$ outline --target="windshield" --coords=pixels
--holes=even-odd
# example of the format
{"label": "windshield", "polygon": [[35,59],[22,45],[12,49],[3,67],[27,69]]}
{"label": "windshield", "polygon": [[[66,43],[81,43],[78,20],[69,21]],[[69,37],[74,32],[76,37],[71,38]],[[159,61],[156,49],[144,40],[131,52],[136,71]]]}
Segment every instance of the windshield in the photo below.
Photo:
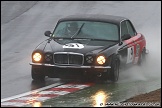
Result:
{"label": "windshield", "polygon": [[110,23],[100,22],[84,21],[63,21],[65,22],[60,22],[57,26],[52,36],[52,37],[63,38],[84,38],[97,39],[114,40],[119,40],[119,34],[117,25]]}

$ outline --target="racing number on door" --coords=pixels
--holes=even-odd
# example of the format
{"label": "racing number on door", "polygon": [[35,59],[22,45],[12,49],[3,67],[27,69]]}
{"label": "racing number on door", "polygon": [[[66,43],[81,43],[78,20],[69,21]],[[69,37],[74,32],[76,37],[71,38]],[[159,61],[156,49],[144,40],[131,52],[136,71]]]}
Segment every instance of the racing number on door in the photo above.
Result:
{"label": "racing number on door", "polygon": [[134,52],[134,46],[130,47],[127,49],[127,63],[129,63],[133,62]]}

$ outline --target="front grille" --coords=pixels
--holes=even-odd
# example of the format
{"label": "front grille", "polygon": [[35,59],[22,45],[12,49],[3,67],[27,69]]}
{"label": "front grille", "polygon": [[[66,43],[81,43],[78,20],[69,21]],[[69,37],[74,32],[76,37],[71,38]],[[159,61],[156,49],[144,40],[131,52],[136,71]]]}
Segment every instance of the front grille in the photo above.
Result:
{"label": "front grille", "polygon": [[58,53],[54,53],[54,62],[55,64],[64,65],[83,65],[84,59],[84,55],[79,53],[65,52],[56,52]]}

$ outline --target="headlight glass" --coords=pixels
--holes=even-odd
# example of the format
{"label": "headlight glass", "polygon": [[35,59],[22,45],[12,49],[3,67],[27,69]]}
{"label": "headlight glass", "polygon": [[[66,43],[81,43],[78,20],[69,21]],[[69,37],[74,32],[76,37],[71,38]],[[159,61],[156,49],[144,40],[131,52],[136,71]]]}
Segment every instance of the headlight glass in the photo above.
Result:
{"label": "headlight glass", "polygon": [[86,57],[86,62],[89,63],[93,63],[93,56],[89,55],[87,56]]}
{"label": "headlight glass", "polygon": [[33,56],[33,60],[37,62],[41,60],[42,57],[40,53],[34,53]]}
{"label": "headlight glass", "polygon": [[45,55],[45,60],[48,62],[52,61],[52,54],[48,53],[46,54]]}
{"label": "headlight glass", "polygon": [[105,63],[106,61],[105,57],[104,56],[101,56],[97,57],[97,63],[101,65]]}

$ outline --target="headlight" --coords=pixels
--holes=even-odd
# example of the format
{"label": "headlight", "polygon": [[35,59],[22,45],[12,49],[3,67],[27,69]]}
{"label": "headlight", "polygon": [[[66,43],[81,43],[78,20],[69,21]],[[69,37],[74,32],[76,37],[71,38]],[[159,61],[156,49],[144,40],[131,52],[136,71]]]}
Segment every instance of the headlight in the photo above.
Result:
{"label": "headlight", "polygon": [[93,56],[89,55],[86,57],[86,62],[89,63],[93,63]]}
{"label": "headlight", "polygon": [[37,62],[41,60],[42,57],[40,53],[34,53],[33,56],[33,60]]}
{"label": "headlight", "polygon": [[52,60],[52,54],[47,53],[46,55],[45,53],[45,59],[48,63],[49,62]]}
{"label": "headlight", "polygon": [[97,59],[97,63],[101,65],[105,63],[106,61],[106,60],[104,56],[99,56]]}

